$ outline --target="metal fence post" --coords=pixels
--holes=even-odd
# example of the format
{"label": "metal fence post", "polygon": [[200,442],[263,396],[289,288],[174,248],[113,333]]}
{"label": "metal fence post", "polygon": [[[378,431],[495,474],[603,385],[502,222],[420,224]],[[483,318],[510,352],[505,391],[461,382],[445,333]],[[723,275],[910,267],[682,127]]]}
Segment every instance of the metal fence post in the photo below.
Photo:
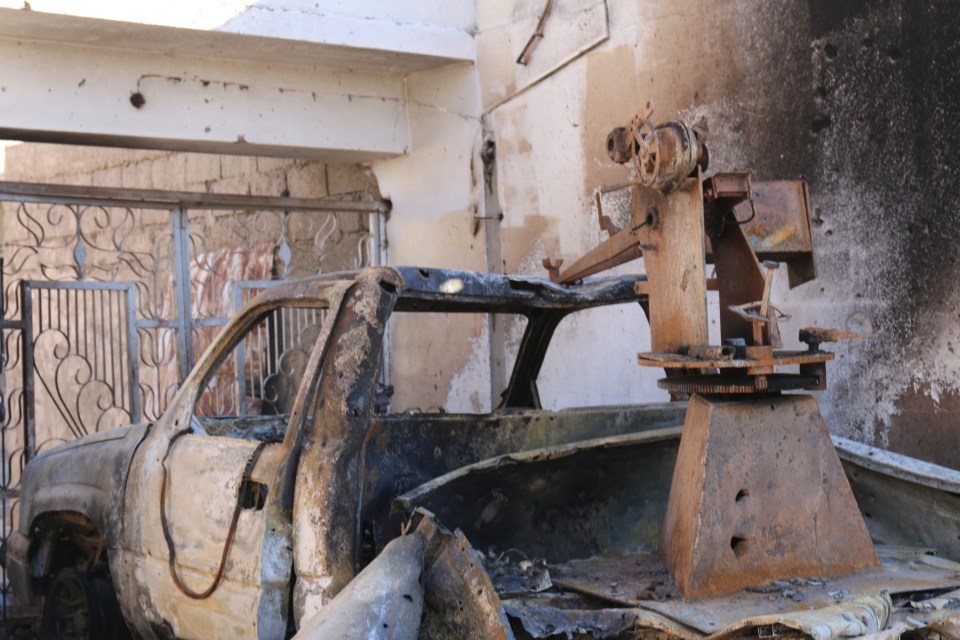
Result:
{"label": "metal fence post", "polygon": [[175,267],[175,288],[178,318],[178,373],[180,384],[186,379],[194,363],[195,356],[194,350],[192,302],[190,270],[190,255],[188,211],[182,207],[176,207],[171,210],[172,218],[172,240],[174,245]]}
{"label": "metal fence post", "polygon": [[36,453],[34,369],[33,346],[32,289],[25,280],[20,286],[21,296],[22,349],[22,370],[24,397],[23,411],[24,421],[24,461],[28,462],[34,458]]}

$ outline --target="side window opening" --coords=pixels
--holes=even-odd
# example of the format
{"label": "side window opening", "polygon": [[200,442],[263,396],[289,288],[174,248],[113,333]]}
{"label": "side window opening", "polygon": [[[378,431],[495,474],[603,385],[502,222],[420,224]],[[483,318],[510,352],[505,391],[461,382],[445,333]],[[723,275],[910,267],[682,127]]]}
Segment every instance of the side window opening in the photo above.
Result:
{"label": "side window opening", "polygon": [[190,427],[195,433],[276,443],[283,440],[293,403],[304,376],[306,366],[327,314],[325,309],[283,306],[271,310],[253,325],[209,377],[195,405]]}
{"label": "side window opening", "polygon": [[649,324],[641,307],[635,302],[581,310],[566,316],[556,328],[546,352],[537,382],[542,408],[550,410],[578,407],[665,402],[669,400],[669,394],[657,388],[656,381],[664,376],[662,370],[637,365],[637,353],[650,350]]}
{"label": "side window opening", "polygon": [[[388,330],[392,336],[390,360],[392,376],[391,387],[377,398],[377,414],[418,413],[436,414],[441,413],[484,414],[493,411],[500,402],[500,395],[509,381],[519,345],[528,322],[525,316],[517,314],[492,314],[472,312],[424,312],[402,311],[390,315]],[[490,330],[502,333],[505,348],[502,355],[491,353]],[[498,357],[499,362],[491,363],[491,357]],[[498,375],[500,379],[492,380],[492,375]]]}

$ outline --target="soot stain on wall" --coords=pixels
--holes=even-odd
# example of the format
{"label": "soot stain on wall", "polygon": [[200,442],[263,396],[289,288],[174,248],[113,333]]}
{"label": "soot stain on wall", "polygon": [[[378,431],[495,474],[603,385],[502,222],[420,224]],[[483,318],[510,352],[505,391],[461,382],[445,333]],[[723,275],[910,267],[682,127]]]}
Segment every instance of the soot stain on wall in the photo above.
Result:
{"label": "soot stain on wall", "polygon": [[696,45],[706,52],[698,64],[709,66],[711,47],[737,47],[738,86],[717,87],[717,78],[697,67],[680,71],[700,75],[693,87],[711,98],[699,102],[696,94],[676,98],[692,106],[680,110],[681,117],[707,130],[713,171],[752,169],[757,179],[806,178],[809,184],[819,279],[787,293],[781,303],[795,318],[783,335],[796,339],[796,329],[812,324],[875,334],[873,339],[834,346],[839,358],[829,366],[829,387],[820,400],[832,431],[958,468],[953,452],[960,448],[960,281],[960,215],[953,196],[960,190],[960,176],[953,150],[960,147],[960,4],[947,0],[786,0],[772,3],[737,2],[717,14],[719,20],[735,20],[739,30],[734,39]]}
{"label": "soot stain on wall", "polygon": [[[954,201],[960,182],[953,150],[960,147],[960,5],[948,0],[922,1],[808,0],[802,14],[781,11],[800,3],[783,2],[779,8],[740,2],[745,85],[721,114],[729,117],[746,109],[745,122],[714,137],[713,148],[742,145],[733,158],[747,158],[759,179],[804,177],[809,181],[819,279],[789,293],[784,303],[791,312],[818,324],[874,333],[874,339],[836,347],[843,357],[831,366],[830,387],[821,398],[832,431],[957,467],[952,451],[960,446],[960,359],[954,351],[960,343],[960,213]],[[805,50],[805,59],[797,62],[797,50]]]}

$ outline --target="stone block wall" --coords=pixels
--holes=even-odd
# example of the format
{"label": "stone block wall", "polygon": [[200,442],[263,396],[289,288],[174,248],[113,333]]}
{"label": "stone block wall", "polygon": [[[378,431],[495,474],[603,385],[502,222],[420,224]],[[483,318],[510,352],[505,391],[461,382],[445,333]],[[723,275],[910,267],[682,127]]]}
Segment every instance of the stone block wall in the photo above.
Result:
{"label": "stone block wall", "polygon": [[3,179],[9,181],[40,182],[78,185],[269,196],[280,196],[285,190],[293,197],[312,198],[378,195],[376,181],[360,164],[343,164],[276,158],[251,157],[46,144],[16,144],[7,147]]}

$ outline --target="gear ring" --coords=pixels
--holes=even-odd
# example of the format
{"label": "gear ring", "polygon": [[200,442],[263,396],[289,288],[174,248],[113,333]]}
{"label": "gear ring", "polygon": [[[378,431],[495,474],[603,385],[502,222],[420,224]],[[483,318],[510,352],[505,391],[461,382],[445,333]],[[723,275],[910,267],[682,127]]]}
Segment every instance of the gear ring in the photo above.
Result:
{"label": "gear ring", "polygon": [[789,374],[767,374],[766,379],[766,386],[762,388],[757,385],[754,376],[727,376],[716,374],[700,374],[663,378],[656,383],[658,387],[674,393],[723,394],[749,394],[768,393],[809,388],[815,386],[819,381],[816,376]]}
{"label": "gear ring", "polygon": [[660,163],[659,142],[655,125],[647,118],[638,113],[630,123],[629,137],[632,143],[632,157],[634,166],[637,171],[639,181],[646,186],[652,186],[658,178]]}

